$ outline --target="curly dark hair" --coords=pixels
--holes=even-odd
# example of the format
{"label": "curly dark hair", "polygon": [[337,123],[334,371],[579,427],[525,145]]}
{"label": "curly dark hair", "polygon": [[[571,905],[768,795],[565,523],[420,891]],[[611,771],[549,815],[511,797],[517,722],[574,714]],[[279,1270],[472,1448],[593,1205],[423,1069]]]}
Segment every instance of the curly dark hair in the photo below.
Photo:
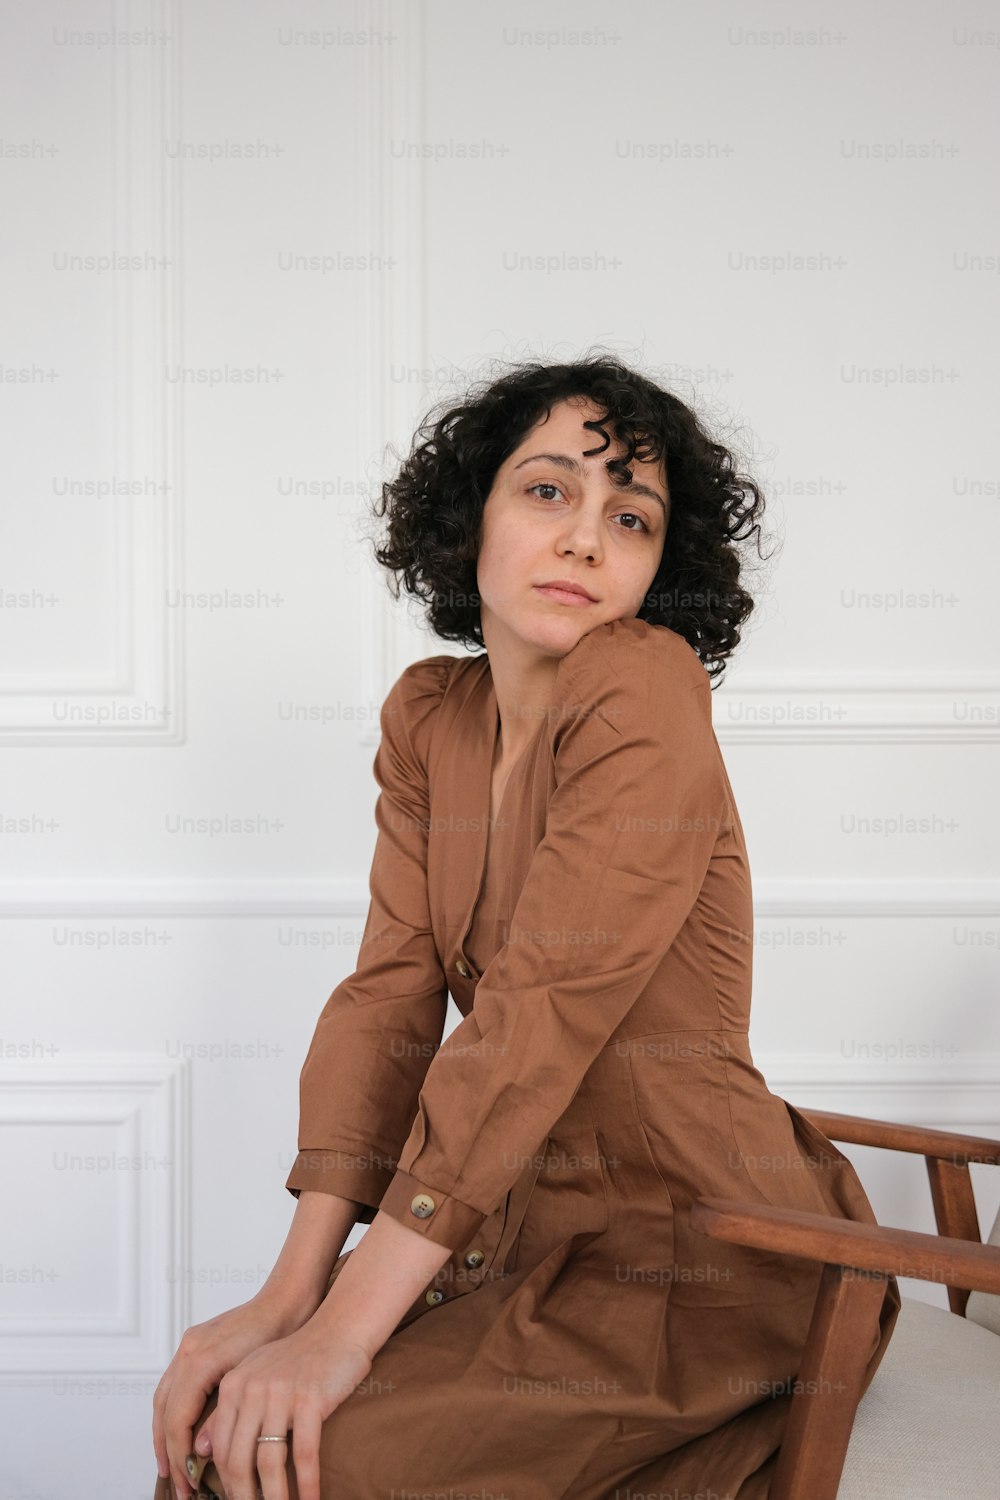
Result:
{"label": "curly dark hair", "polygon": [[588,396],[603,413],[600,421],[584,423],[604,440],[586,453],[597,453],[611,446],[605,423],[626,446],[626,454],[607,466],[621,484],[631,483],[630,461],[665,458],[671,509],[662,560],[637,618],[674,629],[694,648],[711,678],[717,677],[740,640],[740,628],[756,605],[739,580],[744,561],[737,544],[753,536],[759,548],[764,497],[755,480],[737,471],[732,452],[712,437],[686,403],[613,357],[599,352],[569,363],[524,362],[472,390],[461,404],[441,403],[419,428],[395,478],[384,483],[373,513],[388,520],[387,535],[375,549],[376,560],[395,575],[394,598],[399,599],[399,576],[408,592],[425,603],[431,629],[441,638],[483,648],[476,569],[484,506],[499,467],[535,425],[561,400]]}

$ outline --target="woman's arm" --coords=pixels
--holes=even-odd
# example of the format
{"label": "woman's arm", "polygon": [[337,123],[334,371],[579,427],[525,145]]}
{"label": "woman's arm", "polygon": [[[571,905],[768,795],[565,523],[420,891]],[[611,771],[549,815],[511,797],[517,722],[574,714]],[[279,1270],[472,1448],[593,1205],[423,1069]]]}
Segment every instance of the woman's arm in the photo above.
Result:
{"label": "woman's arm", "polygon": [[431,736],[455,658],[441,656],[414,663],[403,671],[390,690],[380,712],[381,736],[372,771],[380,789],[374,812],[378,834],[369,877],[371,901],[354,971],[337,985],[320,1014],[300,1075],[299,1150],[285,1185],[295,1197],[305,1189],[334,1194],[364,1206],[359,1212],[370,1223],[395,1170],[399,1151],[411,1128],[421,1084],[444,1033],[449,986],[436,945],[427,881],[430,804],[427,764]]}
{"label": "woman's arm", "polygon": [[153,1440],[159,1473],[164,1478],[171,1475],[177,1496],[188,1495],[191,1488],[184,1461],[191,1448],[193,1426],[211,1390],[249,1357],[290,1337],[307,1325],[326,1294],[330,1272],[357,1217],[360,1205],[344,1197],[319,1190],[301,1192],[285,1243],[266,1282],[248,1302],[188,1330],[158,1386],[153,1401]]}
{"label": "woman's arm", "polygon": [[[547,805],[544,834],[536,846],[508,922],[509,935],[476,982],[472,1008],[437,1049],[417,1096],[417,1114],[378,1209],[418,1235],[457,1252],[469,1245],[573,1099],[600,1051],[611,1041],[690,916],[732,812],[721,754],[713,732],[710,678],[696,653],[680,634],[628,617],[594,628],[560,660],[553,700],[561,714],[552,737],[555,784]],[[683,1026],[686,1017],[680,995],[676,1012],[663,1015],[661,1030]],[[427,1198],[426,1212],[415,1218],[411,1205],[419,1195]]]}
{"label": "woman's arm", "polygon": [[357,1219],[359,1205],[338,1195],[316,1190],[304,1191],[299,1194],[288,1234],[273,1269],[253,1300],[276,1307],[290,1317],[296,1317],[296,1327],[308,1320],[323,1301],[333,1267]]}
{"label": "woman's arm", "polygon": [[409,1308],[453,1252],[446,1247],[424,1238],[388,1214],[378,1212],[312,1319],[313,1324],[347,1342],[359,1344],[372,1360]]}
{"label": "woman's arm", "polygon": [[[286,1448],[270,1451],[256,1447],[257,1434],[291,1432],[291,1446],[299,1494],[320,1500],[319,1446],[323,1419],[366,1380],[377,1352],[430,1279],[449,1256],[449,1249],[424,1238],[380,1211],[359,1244],[355,1247],[316,1313],[294,1333],[260,1348],[234,1367],[220,1386],[217,1405],[202,1424],[194,1447],[199,1455],[211,1453],[225,1493],[256,1494],[258,1473],[266,1495],[286,1494]],[[309,1242],[329,1248],[330,1211],[320,1206],[314,1219],[307,1206],[301,1222],[309,1225],[297,1239],[300,1249]]]}

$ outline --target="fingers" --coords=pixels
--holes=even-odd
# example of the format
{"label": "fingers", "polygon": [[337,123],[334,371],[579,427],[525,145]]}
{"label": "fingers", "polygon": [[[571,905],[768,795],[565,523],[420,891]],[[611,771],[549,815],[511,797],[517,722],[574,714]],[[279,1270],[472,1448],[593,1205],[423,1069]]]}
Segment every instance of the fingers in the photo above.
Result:
{"label": "fingers", "polygon": [[[274,1408],[263,1418],[253,1416],[254,1405],[249,1403],[235,1414],[231,1439],[225,1449],[217,1432],[213,1440],[213,1459],[228,1500],[289,1500],[288,1471],[291,1456],[298,1500],[321,1500],[319,1454],[322,1424],[321,1412],[300,1413],[292,1420],[282,1408]],[[290,1442],[257,1442],[262,1434],[276,1436],[291,1425]],[[220,1425],[226,1410],[225,1402],[219,1414]]]}
{"label": "fingers", "polygon": [[214,1430],[218,1415],[217,1410],[213,1410],[200,1425],[194,1436],[194,1450],[200,1454],[209,1454],[213,1452],[215,1443]]}
{"label": "fingers", "polygon": [[[226,1382],[224,1378],[219,1391],[219,1405],[213,1419],[213,1460],[229,1500],[289,1500],[289,1471],[291,1456],[291,1440],[258,1442],[262,1434],[272,1438],[287,1435],[294,1426],[287,1394],[260,1386],[258,1382]],[[297,1500],[312,1492],[314,1500],[320,1500],[318,1453],[322,1419],[318,1410],[305,1421],[298,1445],[303,1456],[307,1488],[296,1472]],[[308,1452],[310,1440],[314,1451]]]}
{"label": "fingers", "polygon": [[[322,1425],[322,1418],[316,1410],[295,1415],[292,1428],[292,1452],[294,1473],[299,1500],[321,1500],[319,1455]],[[274,1500],[286,1500],[285,1491],[280,1494],[276,1491]],[[280,1445],[265,1445],[260,1447],[272,1446],[280,1450]]]}
{"label": "fingers", "polygon": [[[214,1414],[212,1433],[212,1447],[213,1457],[221,1477],[225,1480],[230,1468],[230,1452],[239,1412],[238,1401],[242,1398],[237,1390],[238,1382],[234,1382],[227,1373],[221,1380],[218,1387],[218,1404]],[[222,1471],[225,1464],[226,1474]]]}
{"label": "fingers", "polygon": [[[287,1464],[290,1452],[290,1441],[285,1443],[265,1442],[257,1443],[255,1433],[256,1465],[260,1478],[264,1500],[288,1500]],[[272,1408],[271,1413],[266,1417],[260,1431],[266,1434],[276,1435],[289,1428],[288,1414]]]}
{"label": "fingers", "polygon": [[169,1476],[169,1465],[163,1416],[168,1387],[162,1378],[154,1393],[153,1402],[152,1435],[154,1452],[159,1476],[164,1478]]}
{"label": "fingers", "polygon": [[195,1448],[195,1439],[203,1428],[204,1422],[214,1411],[218,1398],[216,1388],[207,1396],[204,1391],[194,1390],[189,1400],[181,1403],[176,1383],[172,1395],[167,1401],[164,1417],[164,1428],[169,1472],[179,1500],[187,1500],[195,1493],[187,1467],[187,1457]]}
{"label": "fingers", "polygon": [[289,1424],[287,1417],[280,1409],[271,1408],[271,1415],[262,1417],[263,1404],[250,1398],[237,1412],[233,1434],[227,1450],[217,1448],[214,1459],[229,1500],[258,1500],[257,1476],[259,1472],[264,1500],[288,1500],[285,1467],[288,1451],[287,1443],[258,1443],[257,1438],[262,1432],[276,1435],[287,1431]]}
{"label": "fingers", "polygon": [[153,1444],[158,1474],[163,1479],[170,1478],[177,1500],[188,1500],[188,1496],[192,1493],[184,1460],[189,1449],[186,1445],[181,1456],[180,1445],[184,1443],[183,1433],[167,1436],[167,1414],[172,1383],[164,1377],[153,1394]]}

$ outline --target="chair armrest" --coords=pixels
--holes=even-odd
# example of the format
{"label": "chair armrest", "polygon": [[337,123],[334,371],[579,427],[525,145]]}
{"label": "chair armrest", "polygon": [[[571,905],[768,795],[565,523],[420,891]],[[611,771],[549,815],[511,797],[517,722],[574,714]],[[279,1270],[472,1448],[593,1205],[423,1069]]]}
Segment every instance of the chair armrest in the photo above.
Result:
{"label": "chair armrest", "polygon": [[[889,1122],[839,1113],[815,1110],[803,1112],[812,1124],[832,1140],[899,1150],[923,1155],[928,1176],[938,1236],[978,1243],[983,1240],[968,1163],[1000,1164],[1000,1140]],[[948,1285],[949,1308],[956,1314],[965,1315],[969,1291],[956,1284]]]}
{"label": "chair armrest", "polygon": [[1000,1292],[1000,1247],[848,1220],[767,1204],[720,1198],[700,1198],[690,1205],[690,1223],[695,1230],[720,1240],[821,1262],[820,1282],[778,1458],[768,1492],[771,1500],[836,1500],[857,1405],[866,1386],[869,1338],[879,1319],[888,1275],[947,1281],[952,1286]]}
{"label": "chair armrest", "polygon": [[939,1282],[951,1286],[1000,1294],[1000,1247],[960,1239],[859,1222],[772,1205],[719,1198],[700,1198],[691,1205],[690,1222],[693,1228],[716,1239],[864,1271]]}
{"label": "chair armrest", "polygon": [[1000,1165],[1000,1141],[993,1139],[827,1111],[801,1110],[807,1119],[830,1139],[903,1151],[944,1160],[957,1166],[964,1166],[971,1162]]}

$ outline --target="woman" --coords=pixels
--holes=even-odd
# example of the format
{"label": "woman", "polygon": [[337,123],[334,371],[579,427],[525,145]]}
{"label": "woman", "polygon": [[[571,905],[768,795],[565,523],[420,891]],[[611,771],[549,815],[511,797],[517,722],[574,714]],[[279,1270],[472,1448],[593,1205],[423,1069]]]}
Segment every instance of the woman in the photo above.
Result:
{"label": "woman", "polygon": [[[421,598],[440,638],[487,647],[485,656],[432,655],[404,670],[382,707],[371,906],[357,966],[326,1002],[301,1073],[300,1152],[285,1185],[299,1199],[287,1241],[267,1285],[246,1305],[187,1332],[154,1400],[154,1449],[181,1496],[193,1430],[204,1494],[356,1500],[431,1492],[544,1500],[599,1500],[628,1490],[765,1498],[821,1271],[816,1264],[712,1241],[690,1228],[687,1211],[698,1196],[731,1196],[876,1222],[851,1164],[802,1114],[769,1091],[748,1049],[752,943],[751,887],[742,827],[711,721],[711,687],[754,604],[741,585],[737,540],[759,535],[760,492],[679,400],[613,359],[595,356],[568,366],[520,366],[427,428],[382,498],[390,529],[377,558]],[[870,1353],[866,1386],[886,1349],[900,1303],[890,1279]],[[464,1019],[441,1043],[449,990]],[[356,1221],[371,1225],[353,1251],[340,1253]]]}

